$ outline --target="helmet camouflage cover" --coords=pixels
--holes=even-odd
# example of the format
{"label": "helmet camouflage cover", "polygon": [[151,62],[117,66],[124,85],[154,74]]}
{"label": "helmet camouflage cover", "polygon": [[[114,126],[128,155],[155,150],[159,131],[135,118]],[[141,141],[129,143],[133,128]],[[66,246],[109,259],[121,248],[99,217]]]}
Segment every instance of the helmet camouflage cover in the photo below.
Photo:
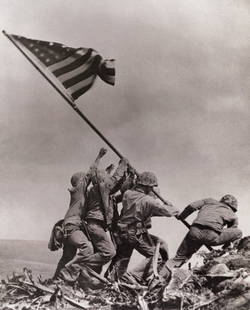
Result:
{"label": "helmet camouflage cover", "polygon": [[136,183],[141,185],[150,186],[158,186],[157,178],[155,174],[151,172],[145,171],[138,175]]}
{"label": "helmet camouflage cover", "polygon": [[71,178],[71,183],[73,187],[76,187],[79,183],[86,175],[84,172],[77,172],[73,174]]}
{"label": "helmet camouflage cover", "polygon": [[225,195],[221,198],[220,202],[224,203],[228,205],[233,209],[236,211],[237,211],[238,207],[238,203],[236,198],[232,195],[228,194],[226,195]]}

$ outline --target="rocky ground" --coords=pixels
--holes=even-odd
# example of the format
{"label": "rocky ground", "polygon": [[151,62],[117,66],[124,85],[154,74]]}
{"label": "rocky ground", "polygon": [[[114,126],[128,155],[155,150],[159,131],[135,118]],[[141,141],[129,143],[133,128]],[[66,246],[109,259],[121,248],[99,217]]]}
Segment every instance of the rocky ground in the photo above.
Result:
{"label": "rocky ground", "polygon": [[[215,250],[209,253],[201,253],[205,263],[200,267],[194,268],[190,270],[176,269],[173,272],[171,282],[164,286],[160,285],[150,290],[145,286],[133,283],[110,283],[104,279],[101,288],[96,290],[84,289],[77,286],[73,287],[59,282],[55,283],[40,278],[34,279],[30,270],[24,269],[23,274],[14,274],[6,279],[1,281],[0,288],[0,308],[4,310],[62,309],[103,309],[120,310],[118,309],[169,310],[203,310],[208,309],[219,310],[231,310],[235,309],[246,310],[250,310],[250,236],[242,239],[237,248],[233,248],[226,251],[219,250]],[[98,281],[102,281],[101,277]]]}

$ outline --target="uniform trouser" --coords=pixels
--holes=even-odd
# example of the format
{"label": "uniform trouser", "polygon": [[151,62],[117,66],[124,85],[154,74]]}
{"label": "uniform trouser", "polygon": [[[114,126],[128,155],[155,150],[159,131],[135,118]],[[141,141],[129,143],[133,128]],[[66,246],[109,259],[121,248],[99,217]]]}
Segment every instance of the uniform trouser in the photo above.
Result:
{"label": "uniform trouser", "polygon": [[60,272],[60,277],[67,281],[72,282],[76,281],[80,275],[85,266],[87,266],[99,273],[100,273],[103,265],[110,261],[115,254],[115,249],[113,244],[108,237],[107,233],[101,225],[97,223],[88,223],[88,230],[90,237],[91,241],[88,240],[86,236],[83,232],[79,230],[72,233],[68,238],[70,243],[77,247],[78,251],[74,258],[68,263],[65,266]]}
{"label": "uniform trouser", "polygon": [[118,277],[119,279],[126,273],[132,253],[134,249],[144,256],[146,258],[140,264],[129,273],[131,275],[135,278],[139,280],[146,280],[147,277],[152,274],[152,259],[154,255],[156,247],[157,242],[160,242],[160,254],[158,262],[158,267],[164,264],[164,263],[168,258],[168,251],[167,244],[162,240],[155,236],[146,232],[138,235],[130,234],[126,237],[121,237],[120,241],[117,248],[117,253],[115,257],[114,257],[106,275],[109,275],[110,278],[114,280]]}
{"label": "uniform trouser", "polygon": [[62,268],[64,268],[66,264],[72,260],[75,256],[77,251],[77,247],[71,243],[71,238],[67,238],[64,242],[63,249],[63,253],[61,258],[59,261],[55,272],[53,278],[57,278]]}
{"label": "uniform trouser", "polygon": [[191,226],[190,230],[185,237],[180,245],[174,258],[168,261],[166,265],[170,268],[175,267],[179,267],[189,260],[193,254],[199,250],[202,245],[214,246],[221,245],[238,240],[242,237],[242,233],[240,229],[236,228],[227,228],[223,229],[221,233],[215,231],[205,227],[200,226]]}

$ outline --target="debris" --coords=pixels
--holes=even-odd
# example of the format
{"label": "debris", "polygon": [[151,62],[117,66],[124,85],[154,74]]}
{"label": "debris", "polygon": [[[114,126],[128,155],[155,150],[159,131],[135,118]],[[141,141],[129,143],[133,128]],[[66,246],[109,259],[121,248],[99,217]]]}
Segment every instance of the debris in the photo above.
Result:
{"label": "debris", "polygon": [[112,283],[95,272],[91,272],[91,276],[102,282],[102,287],[98,289],[84,289],[79,285],[70,286],[61,281],[44,280],[40,277],[35,280],[31,271],[25,268],[21,274],[14,273],[5,280],[1,280],[0,285],[0,309],[9,310],[37,310],[76,309],[95,310],[99,309],[106,310],[135,310],[135,309],[146,310],[231,310],[235,309],[240,310],[246,310],[250,309],[250,266],[245,262],[250,260],[249,253],[249,238],[245,239],[243,237],[244,242],[239,243],[238,248],[233,249],[226,253],[224,250],[217,250],[207,253],[201,253],[204,259],[204,263],[202,266],[193,268],[191,270],[179,269],[173,269],[171,281],[167,284],[164,282],[159,282],[157,289],[142,285],[138,283],[127,283],[120,281]]}

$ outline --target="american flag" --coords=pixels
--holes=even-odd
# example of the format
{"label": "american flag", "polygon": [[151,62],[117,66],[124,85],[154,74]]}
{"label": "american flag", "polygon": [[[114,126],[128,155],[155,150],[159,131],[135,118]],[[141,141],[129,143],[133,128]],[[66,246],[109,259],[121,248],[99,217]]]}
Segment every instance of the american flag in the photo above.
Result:
{"label": "american flag", "polygon": [[98,76],[104,81],[109,84],[114,85],[115,81],[115,77],[114,60],[104,60],[98,52],[91,48],[72,48],[59,43],[36,40],[14,35],[9,35],[16,44],[20,47],[25,48],[34,55],[39,64],[46,67],[59,81],[61,83],[72,100],[76,100],[80,96],[90,89]]}

